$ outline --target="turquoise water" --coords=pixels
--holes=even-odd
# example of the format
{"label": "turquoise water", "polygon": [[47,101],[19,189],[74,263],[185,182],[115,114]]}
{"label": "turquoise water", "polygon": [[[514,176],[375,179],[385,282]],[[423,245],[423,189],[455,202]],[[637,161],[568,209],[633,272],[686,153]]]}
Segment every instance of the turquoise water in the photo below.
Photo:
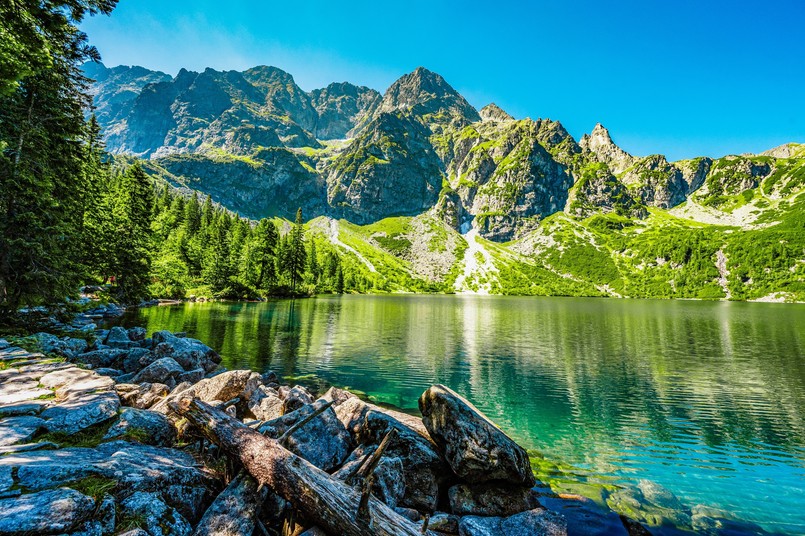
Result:
{"label": "turquoise water", "polygon": [[[444,383],[464,395],[525,446],[574,467],[572,480],[609,483],[630,488],[644,478],[670,489],[688,508],[701,504],[728,512],[737,519],[761,525],[767,531],[805,535],[805,307],[799,305],[715,302],[459,296],[341,296],[263,303],[208,303],[144,309],[125,319],[126,324],[186,332],[220,351],[228,368],[250,368],[363,390],[375,400],[415,411],[420,393],[432,383]],[[600,498],[594,486],[567,487]]]}

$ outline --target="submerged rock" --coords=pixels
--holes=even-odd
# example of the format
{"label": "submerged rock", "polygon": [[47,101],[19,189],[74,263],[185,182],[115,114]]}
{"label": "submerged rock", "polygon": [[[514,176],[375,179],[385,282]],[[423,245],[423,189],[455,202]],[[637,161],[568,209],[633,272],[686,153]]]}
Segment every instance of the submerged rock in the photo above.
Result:
{"label": "submerged rock", "polygon": [[495,517],[466,516],[461,519],[459,526],[459,535],[464,536],[568,536],[567,521],[561,515],[543,508],[539,508],[511,516],[507,518]]}
{"label": "submerged rock", "polygon": [[429,388],[419,399],[419,406],[423,416],[423,422],[433,440],[455,473],[469,482],[484,482],[498,480],[529,487],[534,486],[535,482],[527,453],[470,403],[458,394],[443,385],[436,385]]}
{"label": "submerged rock", "polygon": [[537,495],[531,488],[514,486],[503,486],[492,484],[470,485],[461,484],[451,487],[448,491],[448,495],[452,513],[459,515],[499,516],[510,516],[528,510],[536,509],[540,506]]}

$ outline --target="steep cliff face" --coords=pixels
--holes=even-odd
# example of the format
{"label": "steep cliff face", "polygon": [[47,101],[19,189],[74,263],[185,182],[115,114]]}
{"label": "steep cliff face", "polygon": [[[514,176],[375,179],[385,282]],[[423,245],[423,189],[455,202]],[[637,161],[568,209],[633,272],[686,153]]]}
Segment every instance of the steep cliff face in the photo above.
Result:
{"label": "steep cliff face", "polygon": [[373,113],[382,99],[381,93],[363,86],[355,86],[348,82],[330,84],[326,88],[314,90],[310,93],[312,104],[318,115],[316,126],[314,134],[319,139],[326,140],[347,138],[351,130],[365,122]]}
{"label": "steep cliff face", "polygon": [[418,214],[433,206],[438,197],[442,182],[441,162],[429,142],[430,131],[417,119],[399,112],[395,113],[380,113],[365,129],[341,154],[334,158],[328,167],[327,198],[335,214],[357,223],[366,223],[389,216]]}
{"label": "steep cliff face", "polygon": [[577,218],[586,218],[597,213],[614,213],[622,216],[642,218],[648,214],[645,207],[622,182],[615,177],[605,163],[591,163],[584,167],[576,183],[570,192],[565,212]]}
{"label": "steep cliff face", "polygon": [[682,203],[687,197],[689,184],[685,180],[681,169],[668,163],[663,155],[652,155],[647,157],[636,160],[635,164],[626,170],[620,177],[621,181],[629,187],[643,204],[667,209]]}

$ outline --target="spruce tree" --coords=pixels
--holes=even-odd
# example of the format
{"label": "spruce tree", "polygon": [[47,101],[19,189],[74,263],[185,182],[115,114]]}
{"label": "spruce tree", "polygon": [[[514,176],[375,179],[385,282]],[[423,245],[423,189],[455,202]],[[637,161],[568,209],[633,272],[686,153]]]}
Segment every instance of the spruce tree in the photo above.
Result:
{"label": "spruce tree", "polygon": [[284,256],[284,269],[289,279],[292,291],[295,292],[303,277],[306,263],[306,253],[304,237],[304,231],[301,206],[297,211],[295,223],[288,238],[287,249]]}
{"label": "spruce tree", "polygon": [[116,260],[116,282],[118,295],[125,302],[130,303],[148,296],[151,262],[152,236],[151,225],[153,220],[154,190],[151,180],[144,172],[139,164],[136,163],[127,169],[121,180],[119,196],[115,212],[115,218],[117,227]]}

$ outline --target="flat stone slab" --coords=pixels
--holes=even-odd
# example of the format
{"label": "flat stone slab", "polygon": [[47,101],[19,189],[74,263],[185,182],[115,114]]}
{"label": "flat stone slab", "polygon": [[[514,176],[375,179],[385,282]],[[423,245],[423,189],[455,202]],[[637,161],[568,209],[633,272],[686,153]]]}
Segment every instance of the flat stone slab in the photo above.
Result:
{"label": "flat stone slab", "polygon": [[27,381],[3,383],[0,384],[0,405],[15,404],[20,402],[24,402],[36,399],[41,396],[53,395],[53,391],[39,387],[38,381],[34,380],[25,380]]}
{"label": "flat stone slab", "polygon": [[38,375],[40,377],[48,373],[56,371],[63,370],[74,367],[74,365],[69,363],[53,361],[55,362],[50,362],[40,363],[19,367],[19,370],[24,373],[29,373]]}
{"label": "flat stone slab", "polygon": [[64,385],[93,378],[96,374],[91,371],[82,369],[73,365],[65,369],[61,369],[50,372],[42,376],[39,381],[45,387],[51,389],[55,389]]}
{"label": "flat stone slab", "polygon": [[18,497],[0,500],[0,534],[9,535],[40,534],[56,534],[70,531],[78,526],[94,512],[95,500],[71,489],[62,488],[23,495]]}
{"label": "flat stone slab", "polygon": [[61,432],[72,434],[115,417],[120,406],[120,402],[116,393],[112,392],[85,395],[74,399],[69,399],[45,410],[41,413],[41,417],[46,420],[44,426],[49,432]]}
{"label": "flat stone slab", "polygon": [[10,417],[0,420],[0,446],[7,446],[17,443],[31,440],[35,433],[42,427],[44,423],[43,419],[31,416],[18,416],[14,417]]}
{"label": "flat stone slab", "polygon": [[7,472],[15,471],[18,485],[28,490],[37,491],[64,485],[91,476],[98,476],[113,479],[121,486],[132,491],[160,492],[164,500],[188,519],[198,519],[211,479],[196,466],[197,462],[192,456],[179,450],[156,447],[122,441],[113,441],[94,448],[68,448],[19,453],[0,456],[0,476]]}
{"label": "flat stone slab", "polygon": [[27,415],[34,415],[39,413],[51,404],[47,401],[32,401],[30,402],[23,402],[4,405],[0,406],[0,418]]}

